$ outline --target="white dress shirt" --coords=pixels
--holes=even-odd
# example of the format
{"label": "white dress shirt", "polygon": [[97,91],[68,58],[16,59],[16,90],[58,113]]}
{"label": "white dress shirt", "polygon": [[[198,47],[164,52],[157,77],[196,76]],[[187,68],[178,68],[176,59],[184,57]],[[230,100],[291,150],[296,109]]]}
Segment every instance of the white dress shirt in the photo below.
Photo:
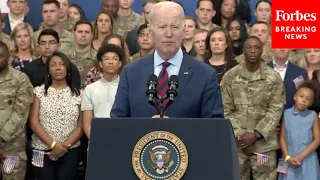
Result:
{"label": "white dress shirt", "polygon": [[96,82],[89,85],[85,88],[82,100],[81,107],[81,111],[89,110],[93,110],[94,116],[94,117],[103,118],[110,118],[110,114],[115,98],[119,82],[119,76],[117,79],[110,82],[105,80],[103,78]]}
{"label": "white dress shirt", "polygon": [[273,61],[273,67],[275,71],[279,73],[283,81],[284,81],[285,75],[287,70],[288,62],[290,61],[287,60],[285,64],[284,63],[283,67],[277,67],[277,66],[274,60]]}
{"label": "white dress shirt", "polygon": [[9,23],[10,23],[11,31],[13,31],[13,30],[16,26],[17,25],[20,23],[23,23],[24,21],[24,16],[21,16],[23,17],[17,20],[15,20],[11,17],[10,13],[8,13]]}
{"label": "white dress shirt", "polygon": [[[170,66],[166,68],[169,78],[172,75],[177,75],[178,77],[179,72],[182,62],[183,57],[183,53],[181,49],[182,48],[180,48],[176,55],[167,61],[170,63]],[[162,69],[162,63],[165,62],[159,55],[155,49],[154,58],[154,73],[157,77]]]}

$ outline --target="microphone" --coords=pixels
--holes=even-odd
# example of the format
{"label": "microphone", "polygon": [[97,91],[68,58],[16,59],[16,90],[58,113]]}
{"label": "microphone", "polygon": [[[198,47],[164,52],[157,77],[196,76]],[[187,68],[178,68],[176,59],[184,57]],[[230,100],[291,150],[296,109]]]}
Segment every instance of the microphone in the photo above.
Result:
{"label": "microphone", "polygon": [[169,101],[173,101],[175,97],[177,97],[178,94],[177,89],[179,85],[179,81],[178,76],[174,75],[170,76],[170,77],[168,81],[168,85],[169,87],[167,93],[169,97]]}
{"label": "microphone", "polygon": [[150,75],[148,79],[147,84],[148,90],[147,88],[146,94],[148,97],[148,101],[149,103],[153,103],[154,105],[154,100],[157,96],[156,88],[158,80],[157,76],[153,74],[151,75]]}

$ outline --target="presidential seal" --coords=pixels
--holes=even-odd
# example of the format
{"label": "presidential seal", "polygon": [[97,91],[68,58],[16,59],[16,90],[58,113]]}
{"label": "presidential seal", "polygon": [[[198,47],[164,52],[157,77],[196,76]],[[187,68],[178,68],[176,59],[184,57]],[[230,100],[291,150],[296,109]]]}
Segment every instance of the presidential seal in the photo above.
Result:
{"label": "presidential seal", "polygon": [[188,163],[188,155],[187,150],[184,144],[178,137],[171,133],[163,131],[156,131],[148,134],[142,137],[138,142],[135,147],[133,151],[132,158],[132,162],[133,168],[136,174],[140,180],[180,180],[183,176],[187,169]]}

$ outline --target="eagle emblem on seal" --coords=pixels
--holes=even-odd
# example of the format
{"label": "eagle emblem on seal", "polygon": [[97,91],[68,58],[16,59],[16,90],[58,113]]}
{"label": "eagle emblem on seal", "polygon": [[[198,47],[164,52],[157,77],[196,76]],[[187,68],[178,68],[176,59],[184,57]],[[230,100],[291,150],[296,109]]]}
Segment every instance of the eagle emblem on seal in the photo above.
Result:
{"label": "eagle emblem on seal", "polygon": [[151,168],[156,171],[155,172],[159,174],[163,174],[164,172],[168,173],[170,169],[171,166],[174,165],[174,161],[170,161],[171,151],[167,147],[160,145],[153,148],[152,147],[152,151],[149,151],[150,157],[152,163]]}

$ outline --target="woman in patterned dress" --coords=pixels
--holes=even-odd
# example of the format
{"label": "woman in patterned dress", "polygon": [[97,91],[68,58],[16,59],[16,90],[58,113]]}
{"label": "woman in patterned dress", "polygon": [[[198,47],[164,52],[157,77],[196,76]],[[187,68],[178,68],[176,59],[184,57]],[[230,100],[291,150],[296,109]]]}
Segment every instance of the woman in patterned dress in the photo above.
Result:
{"label": "woman in patterned dress", "polygon": [[71,180],[76,179],[76,175],[81,153],[80,143],[80,139],[83,134],[82,125],[82,118],[80,110],[80,105],[82,96],[79,90],[75,88],[71,78],[70,60],[62,52],[56,52],[50,57],[49,57],[45,65],[46,76],[45,79],[45,84],[37,87],[34,90],[35,95],[30,117],[30,126],[34,133],[32,136],[32,145],[33,151],[32,164],[34,168],[34,174],[37,180]]}

